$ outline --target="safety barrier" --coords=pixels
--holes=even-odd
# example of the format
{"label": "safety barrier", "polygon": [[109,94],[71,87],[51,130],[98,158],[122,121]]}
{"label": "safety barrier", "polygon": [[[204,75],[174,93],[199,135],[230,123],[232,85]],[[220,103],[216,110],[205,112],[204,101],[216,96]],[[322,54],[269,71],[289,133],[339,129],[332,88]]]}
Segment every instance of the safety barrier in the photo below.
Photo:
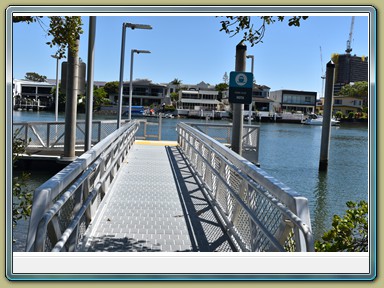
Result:
{"label": "safety barrier", "polygon": [[[45,154],[53,154],[60,155],[60,151],[64,151],[65,122],[61,121],[56,122],[54,121],[50,121],[46,122],[17,122],[13,123],[13,134],[15,135],[25,143],[26,153],[33,154],[37,152]],[[92,122],[92,143],[93,145],[99,142],[116,130],[116,120],[96,120]],[[85,135],[85,129],[86,121],[78,121],[76,124],[76,141],[75,146],[77,150],[84,151]],[[124,121],[124,124],[129,121]]]}
{"label": "safety barrier", "polygon": [[27,240],[26,251],[37,251],[41,252],[50,251],[75,251],[76,247],[80,242],[100,203],[123,162],[135,140],[135,134],[139,126],[138,121],[131,121],[106,137],[88,151],[79,157],[50,179],[35,190]]}
{"label": "safety barrier", "polygon": [[310,220],[310,216],[307,199],[284,185],[261,169],[206,134],[184,123],[179,123],[177,127],[179,144],[183,150],[191,166],[200,180],[206,194],[227,232],[234,242],[239,251],[314,251]]}

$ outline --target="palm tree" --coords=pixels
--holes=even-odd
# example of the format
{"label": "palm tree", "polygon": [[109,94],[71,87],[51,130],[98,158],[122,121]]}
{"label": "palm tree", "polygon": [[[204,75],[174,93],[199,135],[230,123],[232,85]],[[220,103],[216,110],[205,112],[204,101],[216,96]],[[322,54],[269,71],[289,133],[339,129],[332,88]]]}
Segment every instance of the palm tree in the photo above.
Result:
{"label": "palm tree", "polygon": [[177,78],[176,78],[170,83],[177,86],[177,90],[178,90],[182,82],[182,80],[180,80]]}
{"label": "palm tree", "polygon": [[175,78],[171,83],[175,85],[180,85],[182,82],[182,80],[180,80],[177,78]]}
{"label": "palm tree", "polygon": [[170,83],[176,86],[176,91],[172,92],[171,95],[172,93],[173,102],[174,102],[173,104],[176,108],[177,106],[176,102],[177,103],[179,99],[179,95],[177,94],[179,94],[180,86],[182,82],[182,80],[180,80],[177,78],[176,78]]}

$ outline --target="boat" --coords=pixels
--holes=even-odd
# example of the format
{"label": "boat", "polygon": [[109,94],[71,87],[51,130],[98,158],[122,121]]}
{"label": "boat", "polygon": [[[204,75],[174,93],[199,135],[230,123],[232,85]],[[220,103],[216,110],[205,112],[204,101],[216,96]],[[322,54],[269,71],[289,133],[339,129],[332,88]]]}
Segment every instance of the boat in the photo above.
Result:
{"label": "boat", "polygon": [[[321,115],[313,114],[309,114],[305,120],[303,120],[303,124],[308,125],[322,125],[323,123],[323,118]],[[340,125],[340,121],[339,121],[334,118],[332,118],[331,121],[331,126],[335,126]]]}
{"label": "boat", "polygon": [[[143,106],[132,106],[131,109],[131,115],[134,116],[145,116],[145,110]],[[128,107],[124,107],[124,111],[125,110],[122,115],[125,116],[129,115],[129,105]]]}

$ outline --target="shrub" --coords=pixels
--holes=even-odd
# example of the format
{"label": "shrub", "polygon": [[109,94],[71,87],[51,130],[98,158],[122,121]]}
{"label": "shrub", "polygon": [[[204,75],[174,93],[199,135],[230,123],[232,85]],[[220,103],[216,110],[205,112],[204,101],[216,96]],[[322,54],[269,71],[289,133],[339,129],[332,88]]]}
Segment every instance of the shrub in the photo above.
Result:
{"label": "shrub", "polygon": [[343,113],[341,111],[337,111],[335,115],[336,118],[339,119],[343,118]]}
{"label": "shrub", "polygon": [[315,241],[315,252],[368,252],[368,220],[367,216],[368,212],[368,205],[366,201],[361,201],[357,203],[350,201],[346,203],[348,209],[342,219],[339,215],[333,216],[332,229],[324,234],[321,240]]}
{"label": "shrub", "polygon": [[[23,218],[26,219],[30,216],[31,212],[33,194],[26,188],[30,175],[30,173],[22,172],[20,176],[14,176],[12,179],[12,189],[13,201],[12,206],[13,209],[12,214],[13,226],[17,226],[17,221]],[[13,168],[15,167],[17,160],[21,154],[25,152],[26,142],[25,144],[24,140],[18,137],[20,130],[16,130],[13,136],[12,151]]]}

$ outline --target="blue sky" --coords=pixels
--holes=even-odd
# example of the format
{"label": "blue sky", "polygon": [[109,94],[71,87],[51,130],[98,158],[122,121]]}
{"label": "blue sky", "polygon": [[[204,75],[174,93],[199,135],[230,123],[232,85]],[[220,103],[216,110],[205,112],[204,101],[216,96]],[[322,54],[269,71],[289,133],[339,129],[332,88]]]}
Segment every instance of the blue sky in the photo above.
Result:
{"label": "blue sky", "polygon": [[[133,30],[127,29],[126,38],[124,81],[128,81],[130,76],[130,49],[151,50],[151,54],[135,54],[133,79],[146,78],[156,83],[167,83],[178,77],[184,84],[196,84],[202,81],[212,84],[222,83],[225,72],[233,71],[235,66],[235,48],[241,39],[241,35],[231,38],[220,30],[220,19],[213,16],[132,16],[121,17],[113,15],[109,16],[96,16],[96,27],[94,81],[115,81],[119,79],[122,30],[122,22],[152,25],[153,30]],[[325,73],[325,65],[330,59],[332,53],[345,53],[351,22],[351,14],[327,14],[333,16],[311,16],[298,27],[288,27],[287,20],[267,26],[263,42],[252,47],[248,44],[247,54],[255,56],[254,75],[257,83],[269,86],[272,91],[282,89],[292,89],[318,92],[318,98],[322,91],[322,66]],[[56,52],[56,48],[51,48],[46,44],[50,39],[38,24],[17,23],[13,25],[13,78],[22,80],[27,72],[35,72],[54,80],[56,71],[56,60],[49,56]],[[368,56],[368,17],[356,16],[353,31],[352,54]],[[88,29],[89,17],[84,15],[80,47],[80,58],[87,63]],[[247,60],[247,71],[251,71],[251,60]],[[322,49],[323,64],[320,59],[320,45]],[[258,22],[257,17],[252,17],[256,27]]]}

